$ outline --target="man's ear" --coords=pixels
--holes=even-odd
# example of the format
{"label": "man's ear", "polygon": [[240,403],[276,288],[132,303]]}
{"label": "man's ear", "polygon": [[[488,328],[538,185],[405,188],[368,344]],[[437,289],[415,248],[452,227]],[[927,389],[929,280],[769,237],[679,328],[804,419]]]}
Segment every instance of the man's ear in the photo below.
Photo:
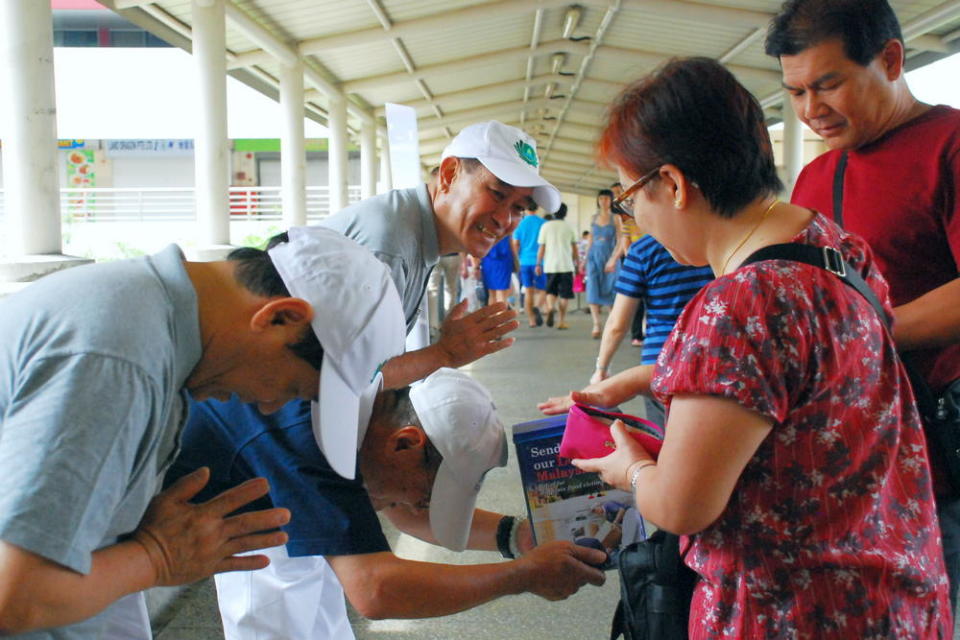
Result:
{"label": "man's ear", "polygon": [[303,299],[292,297],[282,297],[269,299],[255,312],[250,321],[250,327],[255,332],[261,332],[276,328],[282,328],[284,334],[301,335],[305,327],[308,327],[313,316],[313,310],[311,305]]}
{"label": "man's ear", "polygon": [[437,191],[442,192],[448,191],[458,175],[463,169],[460,159],[456,157],[450,156],[442,160],[438,170],[437,181]]}
{"label": "man's ear", "polygon": [[407,425],[396,430],[390,435],[389,442],[389,449],[394,452],[398,452],[416,449],[421,449],[426,445],[427,437],[423,429],[414,425]]}
{"label": "man's ear", "polygon": [[894,38],[887,41],[879,55],[884,72],[889,81],[894,81],[902,76],[904,69],[905,52],[903,43],[899,40]]}

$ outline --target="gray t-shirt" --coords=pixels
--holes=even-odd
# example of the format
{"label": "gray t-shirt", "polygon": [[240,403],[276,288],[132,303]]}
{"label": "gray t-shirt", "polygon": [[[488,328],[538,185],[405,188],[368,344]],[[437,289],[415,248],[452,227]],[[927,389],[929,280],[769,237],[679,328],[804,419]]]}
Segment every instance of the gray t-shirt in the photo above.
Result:
{"label": "gray t-shirt", "polygon": [[415,323],[430,274],[439,259],[439,243],[433,211],[426,185],[421,185],[415,188],[394,190],[353,204],[320,222],[321,226],[336,230],[367,248],[382,262],[387,265],[402,300],[408,333]]}
{"label": "gray t-shirt", "polygon": [[[135,529],[179,448],[179,434],[187,414],[187,402],[182,387],[201,355],[197,300],[177,246],[171,246],[155,256],[73,268],[46,277],[0,302],[0,527],[0,538],[80,573],[89,573],[92,553]],[[102,615],[78,624],[22,636],[31,638],[66,639],[98,637]]]}

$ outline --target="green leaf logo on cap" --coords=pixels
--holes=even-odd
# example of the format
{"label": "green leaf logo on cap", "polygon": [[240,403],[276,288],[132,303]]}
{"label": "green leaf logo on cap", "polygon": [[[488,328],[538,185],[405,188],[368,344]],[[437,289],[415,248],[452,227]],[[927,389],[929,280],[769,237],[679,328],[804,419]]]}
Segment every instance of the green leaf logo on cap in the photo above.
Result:
{"label": "green leaf logo on cap", "polygon": [[522,140],[518,140],[515,144],[514,147],[519,157],[529,165],[536,168],[538,165],[538,160],[536,152],[532,146]]}

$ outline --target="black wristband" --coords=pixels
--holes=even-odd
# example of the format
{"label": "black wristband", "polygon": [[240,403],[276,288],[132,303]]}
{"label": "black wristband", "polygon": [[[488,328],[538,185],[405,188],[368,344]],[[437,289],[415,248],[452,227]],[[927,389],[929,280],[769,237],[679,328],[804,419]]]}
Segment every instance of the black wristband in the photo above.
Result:
{"label": "black wristband", "polygon": [[496,539],[497,547],[502,556],[507,559],[514,559],[515,555],[511,552],[509,543],[511,531],[516,517],[507,515],[502,517],[498,524],[496,534]]}

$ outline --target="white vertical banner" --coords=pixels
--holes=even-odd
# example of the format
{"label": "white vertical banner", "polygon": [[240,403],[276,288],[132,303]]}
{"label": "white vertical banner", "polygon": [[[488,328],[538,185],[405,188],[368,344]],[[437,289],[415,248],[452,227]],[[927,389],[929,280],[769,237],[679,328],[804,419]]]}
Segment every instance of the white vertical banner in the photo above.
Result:
{"label": "white vertical banner", "polygon": [[415,109],[409,106],[390,103],[386,103],[385,108],[390,154],[390,160],[393,188],[398,189],[415,187],[422,183],[419,150],[417,118]]}
{"label": "white vertical banner", "polygon": [[[421,176],[416,109],[405,105],[385,103],[385,111],[389,149],[389,157],[393,188],[398,189],[419,187],[423,181]],[[425,291],[421,301],[420,310],[416,323],[407,335],[406,342],[406,351],[414,351],[430,345],[429,323],[429,297]]]}

